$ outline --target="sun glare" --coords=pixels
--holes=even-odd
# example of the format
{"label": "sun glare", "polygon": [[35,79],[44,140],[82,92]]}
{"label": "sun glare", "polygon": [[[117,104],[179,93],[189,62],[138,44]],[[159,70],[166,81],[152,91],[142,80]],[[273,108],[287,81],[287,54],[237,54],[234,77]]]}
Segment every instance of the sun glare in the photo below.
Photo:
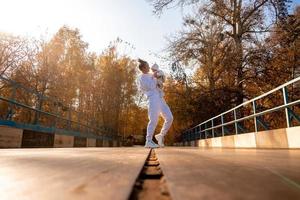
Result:
{"label": "sun glare", "polygon": [[[47,1],[29,0],[24,1],[22,0],[0,0],[2,9],[0,13],[0,18],[5,20],[0,20],[0,31],[20,35],[31,35],[35,36],[40,34],[50,28],[58,26],[58,24],[63,24],[70,15],[70,10],[66,5],[66,1],[48,0]],[[61,9],[66,9],[63,13]]]}

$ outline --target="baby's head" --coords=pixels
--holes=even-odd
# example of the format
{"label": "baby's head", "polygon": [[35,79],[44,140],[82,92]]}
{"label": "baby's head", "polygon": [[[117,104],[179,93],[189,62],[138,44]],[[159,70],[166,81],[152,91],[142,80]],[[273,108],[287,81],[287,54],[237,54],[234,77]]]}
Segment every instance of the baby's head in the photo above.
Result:
{"label": "baby's head", "polygon": [[152,65],[151,69],[153,73],[154,72],[155,72],[159,70],[159,66],[155,63],[156,64]]}

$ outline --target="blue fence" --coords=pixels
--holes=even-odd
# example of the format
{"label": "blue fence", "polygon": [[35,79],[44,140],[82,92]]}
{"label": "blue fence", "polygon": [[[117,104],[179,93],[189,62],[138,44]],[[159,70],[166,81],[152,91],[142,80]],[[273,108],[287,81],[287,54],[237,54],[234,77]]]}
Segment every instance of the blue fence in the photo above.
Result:
{"label": "blue fence", "polygon": [[[183,132],[181,136],[181,141],[191,141],[201,139],[220,137],[227,135],[247,133],[252,132],[257,132],[263,130],[268,130],[272,129],[269,122],[263,117],[269,114],[277,113],[277,120],[285,119],[285,127],[299,126],[300,118],[295,111],[299,112],[300,98],[300,76],[274,89],[255,98],[245,102],[227,111],[209,119]],[[271,107],[266,104],[273,104]],[[244,127],[246,123],[248,127]]]}
{"label": "blue fence", "polygon": [[83,137],[106,140],[110,141],[120,139],[117,135],[114,130],[104,126],[95,126],[95,122],[89,119],[84,113],[78,112],[73,108],[69,106],[66,106],[55,98],[43,95],[38,92],[26,87],[19,83],[1,76],[0,77],[0,125],[10,126],[12,127],[48,133],[55,133],[59,134]]}

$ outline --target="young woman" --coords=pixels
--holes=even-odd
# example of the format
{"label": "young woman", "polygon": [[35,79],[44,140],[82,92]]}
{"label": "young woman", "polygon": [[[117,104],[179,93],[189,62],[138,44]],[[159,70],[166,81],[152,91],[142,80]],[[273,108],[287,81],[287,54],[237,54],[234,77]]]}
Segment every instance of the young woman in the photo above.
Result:
{"label": "young woman", "polygon": [[[148,116],[149,120],[147,128],[147,133],[145,147],[148,148],[153,148],[164,147],[164,137],[168,131],[173,121],[173,116],[171,112],[169,107],[164,100],[162,91],[158,89],[157,82],[157,77],[156,73],[152,74],[148,72],[150,68],[147,62],[139,59],[139,68],[142,73],[138,79],[140,90],[147,96],[148,104]],[[155,135],[155,137],[158,141],[158,145],[152,140],[155,129],[157,125],[160,114],[164,118],[164,123],[162,128],[159,134]]]}

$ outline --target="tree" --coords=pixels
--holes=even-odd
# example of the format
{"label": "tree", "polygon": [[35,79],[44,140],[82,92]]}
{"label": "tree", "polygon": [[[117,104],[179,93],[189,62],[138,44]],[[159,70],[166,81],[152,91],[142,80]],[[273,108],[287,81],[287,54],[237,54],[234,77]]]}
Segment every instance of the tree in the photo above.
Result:
{"label": "tree", "polygon": [[20,65],[20,63],[28,58],[30,52],[29,49],[28,41],[22,38],[3,33],[0,33],[0,76],[2,76],[6,74],[8,75],[9,74]]}
{"label": "tree", "polygon": [[[161,13],[166,8],[171,5],[180,6],[193,5],[197,6],[200,14],[195,17],[204,16],[212,16],[219,19],[224,26],[224,35],[230,39],[232,44],[231,52],[227,52],[233,54],[231,65],[234,71],[234,75],[236,91],[236,105],[242,103],[247,96],[245,90],[245,82],[249,79],[247,71],[249,70],[247,49],[257,38],[254,34],[269,31],[269,27],[273,24],[274,20],[270,20],[272,24],[268,24],[263,20],[268,8],[272,8],[276,14],[277,18],[282,19],[286,16],[288,0],[277,1],[265,0],[253,0],[248,1],[236,0],[210,0],[202,2],[198,0],[151,0],[152,4],[154,7],[154,13]],[[199,34],[201,31],[195,32]]]}
{"label": "tree", "polygon": [[96,69],[98,72],[95,82],[95,90],[97,90],[96,102],[97,110],[101,116],[103,124],[112,128],[116,131],[122,132],[127,123],[126,116],[128,116],[129,109],[134,105],[134,97],[136,93],[137,89],[135,84],[136,74],[136,69],[135,64],[133,60],[126,56],[122,56],[118,55],[117,49],[120,42],[118,40],[110,45],[104,53],[98,57],[96,64]]}

